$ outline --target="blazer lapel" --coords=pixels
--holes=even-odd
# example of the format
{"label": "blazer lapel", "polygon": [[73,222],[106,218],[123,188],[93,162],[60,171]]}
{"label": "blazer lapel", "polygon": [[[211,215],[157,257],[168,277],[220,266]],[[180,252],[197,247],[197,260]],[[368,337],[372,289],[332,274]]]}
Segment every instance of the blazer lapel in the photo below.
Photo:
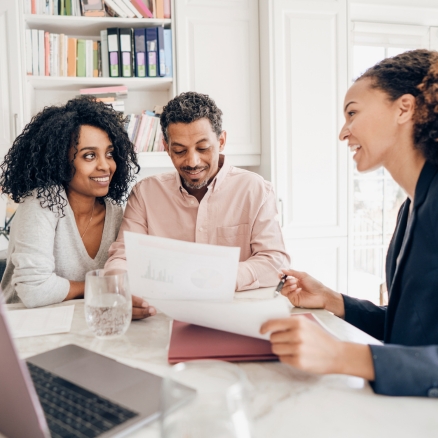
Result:
{"label": "blazer lapel", "polygon": [[418,209],[421,205],[425,201],[429,187],[438,169],[433,165],[426,161],[416,186],[413,209],[409,218],[410,199],[408,199],[404,204],[388,253],[386,266],[387,272],[388,289],[389,299],[385,329],[385,342],[389,342],[394,318],[403,288],[398,283],[398,279],[402,270],[407,254],[409,253],[410,243],[413,237],[417,213]]}

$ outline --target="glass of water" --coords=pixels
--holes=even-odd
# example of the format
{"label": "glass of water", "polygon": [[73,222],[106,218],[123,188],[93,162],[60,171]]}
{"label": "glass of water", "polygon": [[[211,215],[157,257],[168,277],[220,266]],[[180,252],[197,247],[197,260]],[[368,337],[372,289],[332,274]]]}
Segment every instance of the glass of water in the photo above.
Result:
{"label": "glass of water", "polygon": [[87,273],[85,279],[85,318],[88,326],[97,337],[106,339],[121,336],[126,332],[130,324],[132,315],[132,300],[129,287],[127,272],[122,270],[115,271],[111,271],[111,275],[105,274],[105,270],[95,270]]}
{"label": "glass of water", "polygon": [[[236,365],[216,360],[199,360],[175,364],[163,381],[161,397],[162,408],[161,425],[161,438],[251,438],[253,434],[249,403],[253,392],[244,372]],[[187,397],[186,386],[197,391]]]}

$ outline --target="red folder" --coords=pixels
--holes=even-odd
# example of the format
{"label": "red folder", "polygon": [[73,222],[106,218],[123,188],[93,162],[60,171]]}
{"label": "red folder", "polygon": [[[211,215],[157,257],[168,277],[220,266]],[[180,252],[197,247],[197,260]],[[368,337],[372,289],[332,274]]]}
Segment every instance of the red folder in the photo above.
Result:
{"label": "red folder", "polygon": [[238,361],[267,361],[278,360],[278,357],[272,353],[270,341],[250,337],[185,323],[178,321],[174,321],[171,336],[168,357],[168,363],[175,363],[199,359],[215,359],[233,362]]}
{"label": "red folder", "polygon": [[[172,364],[191,360],[204,359],[211,359],[222,360],[231,362],[246,361],[271,361],[278,360],[278,357],[272,353],[270,341],[241,335],[186,323],[174,320],[172,330],[168,355],[168,362]],[[304,313],[300,315],[306,317],[321,326],[318,320],[310,313]]]}

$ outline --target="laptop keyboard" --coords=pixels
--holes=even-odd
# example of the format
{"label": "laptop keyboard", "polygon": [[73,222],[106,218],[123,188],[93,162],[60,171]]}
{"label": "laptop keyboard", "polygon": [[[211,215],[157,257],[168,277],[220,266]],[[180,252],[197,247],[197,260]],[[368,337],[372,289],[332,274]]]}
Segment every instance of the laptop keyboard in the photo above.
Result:
{"label": "laptop keyboard", "polygon": [[96,437],[138,415],[137,414],[70,382],[51,373],[31,363],[27,363],[37,393],[45,415],[52,438],[74,438]]}

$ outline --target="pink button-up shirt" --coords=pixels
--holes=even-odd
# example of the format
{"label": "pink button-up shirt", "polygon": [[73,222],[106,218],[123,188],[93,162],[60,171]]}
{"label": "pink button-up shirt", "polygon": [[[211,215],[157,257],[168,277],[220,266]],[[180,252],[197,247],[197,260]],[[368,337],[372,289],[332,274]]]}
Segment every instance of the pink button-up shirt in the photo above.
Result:
{"label": "pink button-up shirt", "polygon": [[118,237],[109,250],[109,258],[104,268],[111,269],[126,269],[126,259],[123,232],[128,231],[192,242],[217,245],[240,247],[240,258],[236,288],[237,291],[272,286],[278,283],[278,273],[280,269],[289,266],[290,258],[286,252],[277,213],[275,197],[271,184],[255,173],[231,166],[224,157],[222,168],[208,187],[208,191],[200,202],[184,189],[177,171],[147,177],[136,184],[129,197]]}

